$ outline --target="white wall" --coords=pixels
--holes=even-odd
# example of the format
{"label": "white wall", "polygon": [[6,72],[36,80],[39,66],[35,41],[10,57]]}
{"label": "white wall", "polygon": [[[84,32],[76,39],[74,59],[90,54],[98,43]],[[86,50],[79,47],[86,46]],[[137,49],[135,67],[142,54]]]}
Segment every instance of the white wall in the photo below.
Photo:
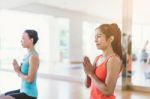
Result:
{"label": "white wall", "polygon": [[82,44],[82,29],[83,31],[82,26],[82,20],[78,17],[74,17],[70,22],[70,50],[69,48],[70,52],[70,62],[73,63],[77,63],[82,61],[82,57],[83,53],[82,46],[83,42]]}
{"label": "white wall", "polygon": [[[0,26],[2,25],[1,22],[1,18],[2,20],[1,15],[1,8],[0,10]],[[0,40],[0,49],[1,47],[1,38]],[[1,68],[1,59],[0,61],[0,70]],[[0,59],[1,57],[1,51],[0,53]],[[1,34],[1,30],[0,32]]]}
{"label": "white wall", "polygon": [[[83,54],[82,43],[83,45],[82,40],[83,26],[83,22],[86,21],[88,21],[94,23],[104,23],[102,22],[106,23],[113,22],[112,20],[104,19],[106,18],[98,17],[94,16],[83,13],[72,11],[56,8],[40,4],[36,3],[33,4],[24,6],[23,6],[13,9],[14,10],[25,11],[35,13],[41,14],[52,15],[56,17],[64,17],[69,19],[70,21],[70,46],[69,50],[70,60],[71,63],[77,63],[82,61]],[[58,53],[59,52],[55,50],[57,50],[56,47],[51,47],[53,51],[53,53],[57,58]],[[58,37],[53,37],[53,39],[56,38]],[[56,36],[58,35],[54,35],[52,36]]]}

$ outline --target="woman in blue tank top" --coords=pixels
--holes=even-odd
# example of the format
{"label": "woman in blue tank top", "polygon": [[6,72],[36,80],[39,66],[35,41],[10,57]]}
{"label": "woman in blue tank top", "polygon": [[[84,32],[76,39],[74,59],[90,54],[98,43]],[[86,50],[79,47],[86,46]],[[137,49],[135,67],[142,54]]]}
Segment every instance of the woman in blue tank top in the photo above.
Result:
{"label": "woman in blue tank top", "polygon": [[15,59],[13,61],[13,65],[14,69],[17,74],[22,80],[21,88],[17,90],[12,91],[5,93],[5,96],[10,96],[16,99],[37,99],[38,95],[38,92],[36,83],[37,73],[39,66],[39,58],[38,54],[35,49],[34,46],[37,43],[38,39],[38,35],[36,31],[34,30],[25,30],[25,32],[23,34],[21,42],[24,49],[25,48],[26,48],[28,52],[25,56],[22,62],[21,66],[20,67]]}

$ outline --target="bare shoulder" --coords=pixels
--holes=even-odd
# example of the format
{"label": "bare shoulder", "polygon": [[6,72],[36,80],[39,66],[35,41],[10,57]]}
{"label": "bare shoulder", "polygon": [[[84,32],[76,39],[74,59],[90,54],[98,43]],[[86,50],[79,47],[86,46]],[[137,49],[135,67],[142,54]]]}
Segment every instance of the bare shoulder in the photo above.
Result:
{"label": "bare shoulder", "polygon": [[120,58],[117,56],[113,56],[108,60],[107,64],[110,68],[111,67],[118,69],[116,68],[120,69],[121,67],[122,62]]}
{"label": "bare shoulder", "polygon": [[30,60],[31,61],[35,62],[39,62],[39,57],[38,53],[35,53],[31,55]]}
{"label": "bare shoulder", "polygon": [[31,58],[31,60],[35,60],[39,59],[39,56],[37,55],[32,55]]}
{"label": "bare shoulder", "polygon": [[39,59],[39,54],[35,51],[33,54],[32,52],[31,59]]}
{"label": "bare shoulder", "polygon": [[107,61],[111,62],[120,63],[122,62],[120,58],[118,57],[120,56],[113,56]]}

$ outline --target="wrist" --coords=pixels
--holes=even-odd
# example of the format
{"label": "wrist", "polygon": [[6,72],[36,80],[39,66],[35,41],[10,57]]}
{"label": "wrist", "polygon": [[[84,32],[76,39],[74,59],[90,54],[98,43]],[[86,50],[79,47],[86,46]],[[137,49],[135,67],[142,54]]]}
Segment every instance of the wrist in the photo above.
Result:
{"label": "wrist", "polygon": [[18,70],[17,75],[20,77],[21,72],[19,71]]}
{"label": "wrist", "polygon": [[94,77],[95,73],[94,75],[94,72],[92,72],[88,75],[91,77]]}

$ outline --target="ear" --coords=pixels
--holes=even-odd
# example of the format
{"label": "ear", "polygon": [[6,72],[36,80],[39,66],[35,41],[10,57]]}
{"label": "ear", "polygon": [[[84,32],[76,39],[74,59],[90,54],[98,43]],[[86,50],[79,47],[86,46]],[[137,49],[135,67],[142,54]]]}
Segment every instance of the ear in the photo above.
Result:
{"label": "ear", "polygon": [[114,40],[114,36],[111,36],[110,39],[112,43]]}
{"label": "ear", "polygon": [[33,44],[33,37],[31,40]]}

